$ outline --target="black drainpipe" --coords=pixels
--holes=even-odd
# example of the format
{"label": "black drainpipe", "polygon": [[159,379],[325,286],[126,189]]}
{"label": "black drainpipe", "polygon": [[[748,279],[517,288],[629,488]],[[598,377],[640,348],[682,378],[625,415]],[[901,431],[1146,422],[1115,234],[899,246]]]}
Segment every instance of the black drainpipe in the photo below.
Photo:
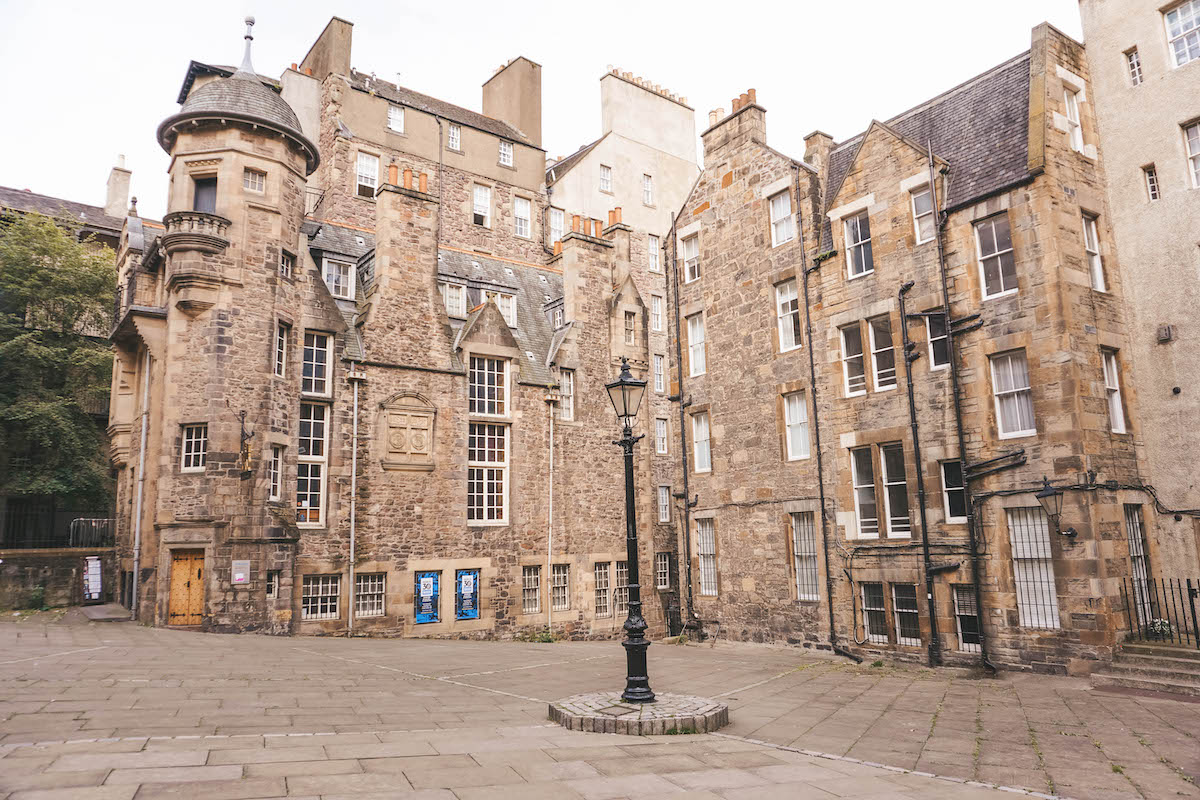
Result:
{"label": "black drainpipe", "polygon": [[686,409],[690,402],[685,402],[683,398],[684,375],[682,366],[681,323],[678,276],[678,266],[676,262],[675,233],[678,215],[672,214],[671,224],[668,234],[668,241],[662,244],[662,249],[667,250],[667,262],[670,266],[675,326],[676,363],[678,371],[678,394],[673,398],[679,402],[679,422],[680,454],[683,481],[682,494],[683,520],[683,552],[681,556],[686,566],[687,588],[687,607],[688,619],[684,627],[694,624],[696,617],[694,607],[692,566],[690,555],[690,512],[689,475],[686,430]]}
{"label": "black drainpipe", "polygon": [[[805,318],[810,374],[810,389],[812,396],[813,420],[818,478],[818,491],[821,510],[821,537],[826,576],[826,590],[830,645],[833,652],[861,663],[862,658],[842,648],[837,642],[833,605],[833,582],[828,543],[828,525],[823,473],[823,456],[819,418],[819,408],[811,316],[809,298],[809,274],[820,269],[823,259],[814,258],[812,267],[804,268],[805,251],[802,219],[800,214],[801,198],[799,183],[799,165],[794,165],[798,240],[804,298]],[[814,221],[819,220],[814,211]],[[817,235],[818,247],[820,239],[818,231]]]}
{"label": "black drainpipe", "polygon": [[919,429],[914,396],[914,385],[910,367],[921,356],[909,339],[906,306],[906,295],[914,286],[914,281],[908,281],[899,288],[898,297],[907,388],[907,394],[914,458],[917,469],[917,481],[919,505],[919,517],[923,555],[923,567],[927,596],[927,607],[930,626],[930,639],[928,653],[929,667],[936,667],[940,661],[940,642],[938,630],[931,556],[926,513],[926,491],[924,477],[924,465],[919,437]]}
{"label": "black drainpipe", "polygon": [[[996,666],[989,660],[980,579],[980,560],[975,525],[975,509],[972,501],[970,481],[967,477],[967,459],[960,393],[956,339],[951,324],[951,313],[949,283],[944,254],[943,233],[948,217],[944,209],[946,198],[943,198],[943,205],[937,216],[935,231],[943,300],[943,312],[949,348],[951,380],[955,414],[958,449],[962,473],[967,514],[968,541],[972,567],[972,580],[979,625],[980,662],[994,674],[997,670]],[[934,207],[938,208],[935,169],[931,140],[927,145],[927,154],[931,195]]]}

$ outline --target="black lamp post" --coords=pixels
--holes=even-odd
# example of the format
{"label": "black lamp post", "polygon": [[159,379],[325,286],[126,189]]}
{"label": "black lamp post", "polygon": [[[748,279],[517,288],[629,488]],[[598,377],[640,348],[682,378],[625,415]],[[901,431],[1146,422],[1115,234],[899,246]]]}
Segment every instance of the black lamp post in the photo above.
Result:
{"label": "black lamp post", "polygon": [[1065,531],[1061,530],[1060,521],[1064,495],[1062,491],[1054,487],[1049,483],[1048,478],[1043,476],[1043,486],[1035,496],[1047,516],[1054,526],[1056,532],[1060,534],[1073,537],[1078,533],[1072,526]]}
{"label": "black lamp post", "polygon": [[649,685],[646,651],[650,643],[644,638],[647,625],[642,614],[640,591],[633,467],[633,445],[644,436],[634,436],[632,428],[647,382],[633,378],[626,358],[622,357],[621,372],[617,380],[605,386],[623,428],[623,437],[613,443],[620,445],[624,450],[628,584],[628,615],[623,627],[627,635],[623,643],[627,653],[627,677],[622,699],[628,702],[643,703],[652,702],[656,699]]}

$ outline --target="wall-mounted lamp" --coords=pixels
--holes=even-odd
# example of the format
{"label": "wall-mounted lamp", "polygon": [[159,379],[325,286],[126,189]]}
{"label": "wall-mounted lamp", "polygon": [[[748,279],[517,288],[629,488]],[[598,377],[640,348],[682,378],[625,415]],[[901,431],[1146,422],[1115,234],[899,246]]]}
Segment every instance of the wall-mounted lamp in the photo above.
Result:
{"label": "wall-mounted lamp", "polygon": [[1056,532],[1063,536],[1073,537],[1077,535],[1077,531],[1072,526],[1063,531],[1060,526],[1060,520],[1064,495],[1062,491],[1052,486],[1044,475],[1042,488],[1035,496],[1048,518],[1054,526]]}

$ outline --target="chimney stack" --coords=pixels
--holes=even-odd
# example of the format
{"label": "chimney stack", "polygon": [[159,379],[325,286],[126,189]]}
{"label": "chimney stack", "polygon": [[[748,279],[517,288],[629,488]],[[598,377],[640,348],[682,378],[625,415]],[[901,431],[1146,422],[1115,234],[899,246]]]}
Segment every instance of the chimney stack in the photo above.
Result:
{"label": "chimney stack", "polygon": [[508,62],[483,84],[482,111],[484,115],[508,123],[525,135],[531,144],[540,148],[542,133],[542,93],[541,66],[522,56]]}
{"label": "chimney stack", "polygon": [[104,213],[112,217],[124,217],[129,209],[129,177],[132,173],[125,168],[125,155],[117,156],[117,165],[108,172],[108,189],[104,198]]}

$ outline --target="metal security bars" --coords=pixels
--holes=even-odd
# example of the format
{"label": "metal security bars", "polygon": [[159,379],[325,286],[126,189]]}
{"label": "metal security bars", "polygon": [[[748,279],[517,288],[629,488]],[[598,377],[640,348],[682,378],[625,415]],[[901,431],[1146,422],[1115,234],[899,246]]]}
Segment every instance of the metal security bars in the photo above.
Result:
{"label": "metal security bars", "polygon": [[1140,504],[1125,504],[1124,513],[1130,556],[1133,593],[1133,598],[1139,622],[1145,626],[1153,619],[1153,610],[1149,602],[1149,593],[1148,589],[1149,571]]}
{"label": "metal security bars", "polygon": [[861,583],[864,624],[867,640],[872,643],[881,644],[887,644],[889,640],[888,635],[887,613],[885,607],[883,584],[879,583]]}
{"label": "metal security bars", "polygon": [[814,512],[809,511],[790,514],[794,564],[798,601],[817,601],[819,597],[819,585]]}
{"label": "metal security bars", "polygon": [[1161,578],[1157,580],[1151,578],[1141,579],[1135,578],[1122,578],[1121,591],[1131,640],[1154,641],[1184,646],[1193,646],[1200,650],[1200,625],[1197,614],[1197,607],[1200,603],[1200,579]]}
{"label": "metal security bars", "polygon": [[1061,628],[1047,516],[1040,507],[1006,509],[1007,513],[1020,626],[1039,629],[1056,629]]}

